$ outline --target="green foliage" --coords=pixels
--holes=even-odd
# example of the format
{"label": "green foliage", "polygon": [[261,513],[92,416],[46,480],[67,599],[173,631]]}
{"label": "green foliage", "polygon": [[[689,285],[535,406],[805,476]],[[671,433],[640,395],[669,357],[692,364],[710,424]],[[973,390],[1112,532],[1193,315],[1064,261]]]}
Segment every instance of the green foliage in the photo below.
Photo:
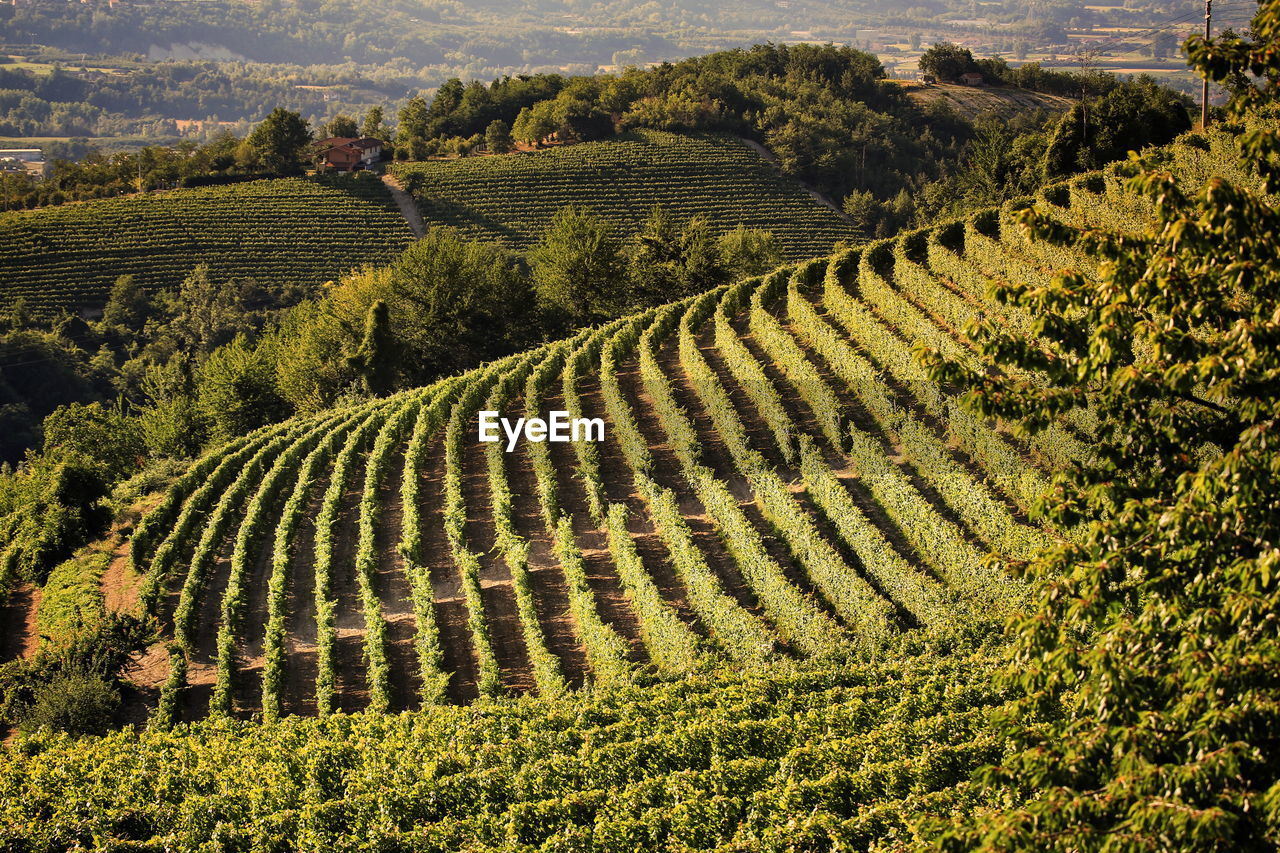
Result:
{"label": "green foliage", "polygon": [[56,644],[42,646],[34,656],[10,661],[0,667],[0,720],[30,732],[46,727],[71,734],[101,734],[106,732],[120,703],[119,684],[132,655],[144,648],[150,638],[150,631],[136,618],[112,614],[59,639]]}
{"label": "green foliage", "polygon": [[759,228],[750,228],[741,225],[720,235],[717,241],[717,247],[729,280],[736,280],[762,274],[781,264],[783,259],[779,242],[773,233]]}
{"label": "green foliage", "polygon": [[621,257],[622,247],[606,221],[584,209],[569,205],[555,215],[540,241],[530,252],[528,257],[532,278],[540,301],[546,310],[575,326],[615,316],[626,303],[624,268]]}
{"label": "green foliage", "polygon": [[312,140],[309,124],[296,113],[277,106],[246,138],[246,143],[256,158],[268,172],[285,175],[301,173],[306,157],[306,149]]}
{"label": "green foliage", "polygon": [[514,141],[510,126],[501,119],[495,119],[486,127],[485,136],[486,148],[493,154],[505,154],[514,149]]}
{"label": "green foliage", "polygon": [[956,82],[965,73],[979,71],[978,66],[969,50],[951,42],[937,42],[923,52],[918,63],[921,71],[943,81]]}
{"label": "green foliage", "polygon": [[95,459],[102,467],[105,476],[113,483],[126,478],[138,469],[145,452],[142,434],[136,420],[124,414],[120,408],[108,408],[99,402],[87,404],[72,404],[58,408],[44,420],[42,453],[48,458],[68,453]]}
{"label": "green foliage", "polygon": [[[355,119],[345,114],[338,114],[325,126],[324,131],[327,137],[336,138],[355,138],[361,135],[360,129]],[[380,117],[375,124],[381,124]]]}
{"label": "green foliage", "polygon": [[245,434],[260,426],[282,420],[290,411],[286,400],[281,397],[275,383],[275,362],[273,348],[268,346],[253,347],[242,334],[237,335],[230,343],[214,351],[202,367],[197,393],[200,411],[212,426],[214,436],[223,439]]}
{"label": "green foliage", "polygon": [[[1014,283],[999,288],[1000,297],[1033,313],[1032,330],[1054,345],[1043,351],[988,324],[975,328],[985,352],[1005,366],[1045,372],[1048,385],[1036,388],[1007,378],[967,376],[934,359],[936,374],[968,379],[974,408],[1039,428],[1063,411],[1087,404],[1099,414],[1095,457],[1061,475],[1041,512],[1062,523],[1088,522],[1081,538],[1042,553],[1029,568],[1041,587],[1033,609],[1010,626],[1016,644],[1006,680],[1020,698],[1004,727],[1018,751],[985,774],[985,784],[1007,786],[1022,802],[999,812],[983,812],[948,833],[951,849],[1261,850],[1276,846],[1276,660],[1280,652],[1276,623],[1277,458],[1272,437],[1280,411],[1276,245],[1280,230],[1274,197],[1218,177],[1186,189],[1154,158],[1129,164],[1129,190],[1151,200],[1155,220],[1143,228],[1082,230],[1064,225],[1044,210],[1027,210],[1019,222],[1035,238],[1101,259],[1096,277],[1065,271],[1044,288]],[[1259,85],[1233,103],[1237,109],[1274,103],[1280,9],[1268,2],[1255,20],[1253,40],[1192,41],[1191,60],[1214,80],[1249,70]],[[1239,139],[1242,158],[1267,190],[1275,190],[1280,142],[1273,122],[1260,115]]]}
{"label": "green foliage", "polygon": [[366,320],[363,338],[357,351],[348,358],[348,363],[360,376],[367,391],[376,396],[384,395],[392,390],[398,358],[396,342],[391,330],[388,304],[379,299],[371,305]]}
{"label": "green foliage", "polygon": [[151,310],[150,302],[145,291],[137,282],[133,275],[122,275],[113,283],[102,317],[104,323],[108,325],[117,325],[136,330],[147,320]]}
{"label": "green foliage", "polygon": [[[634,237],[628,259],[633,290],[632,300],[641,305],[660,304],[704,291],[725,282],[728,277],[728,269],[707,219],[697,216],[681,226],[666,208],[656,205],[650,213],[643,230]],[[730,232],[724,236],[736,241],[736,245],[729,244],[743,253],[736,261],[740,264],[757,264],[766,259],[770,248],[763,235],[740,232],[733,238]]]}
{"label": "green foliage", "polygon": [[38,457],[34,465],[20,474],[20,502],[12,514],[8,547],[22,577],[35,584],[42,584],[51,570],[101,531],[109,519],[110,513],[103,502],[110,490],[111,481],[102,465],[91,457],[75,452],[62,452],[54,455]]}
{"label": "green foliage", "polygon": [[1140,150],[1151,144],[1160,144],[1191,128],[1188,99],[1161,86],[1143,74],[1132,84],[1114,89],[1095,102],[1075,105],[1059,122],[1049,140],[1044,155],[1044,169],[1046,176],[1051,178],[1100,167],[1106,163],[1124,158],[1129,150]]}

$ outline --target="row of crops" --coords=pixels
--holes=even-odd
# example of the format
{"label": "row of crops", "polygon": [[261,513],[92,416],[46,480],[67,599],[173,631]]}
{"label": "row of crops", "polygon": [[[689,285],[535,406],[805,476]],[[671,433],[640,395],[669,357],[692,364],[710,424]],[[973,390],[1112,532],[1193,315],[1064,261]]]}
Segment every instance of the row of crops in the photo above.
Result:
{"label": "row of crops", "polygon": [[828,253],[837,241],[857,237],[845,220],[736,139],[720,136],[692,136],[640,129],[613,140],[581,144],[534,153],[436,162],[395,164],[391,169],[414,195],[427,222],[457,227],[473,237],[502,240],[516,249],[526,249],[538,239],[558,210],[570,204],[587,207],[610,222],[620,236],[640,231],[653,205],[664,205],[680,218],[707,216],[719,232],[741,225],[773,231],[786,257],[796,259]]}
{"label": "row of crops", "polygon": [[263,284],[320,284],[365,263],[387,263],[407,245],[413,235],[385,186],[368,176],[361,178],[329,177],[264,180],[221,186],[170,191],[0,214],[0,302],[7,305],[22,297],[36,315],[51,315],[62,309],[101,308],[116,277],[129,273],[149,289],[176,288],[198,263],[208,264],[215,278],[252,278]]}
{"label": "row of crops", "polygon": [[[172,630],[170,674],[156,715],[164,722],[213,716],[316,714],[361,708],[383,711],[532,693],[555,698],[581,684],[616,685],[677,676],[719,662],[847,659],[909,634],[999,619],[1023,599],[1025,587],[987,567],[991,550],[1022,559],[1059,534],[1028,522],[1028,510],[1055,468],[1089,453],[1090,419],[1076,415],[1024,442],[964,410],[953,391],[930,383],[911,351],[921,342],[975,366],[979,358],[959,329],[980,318],[1025,328],[1028,318],[983,296],[992,276],[1046,276],[1016,231],[977,218],[794,266],[620,320],[413,392],[264,429],[198,462],[133,536],[132,561],[145,578],[144,601]],[[528,441],[514,450],[477,440],[478,412],[547,417],[553,409],[606,422],[605,441],[558,445]],[[412,632],[392,631],[389,613],[412,613]]]}

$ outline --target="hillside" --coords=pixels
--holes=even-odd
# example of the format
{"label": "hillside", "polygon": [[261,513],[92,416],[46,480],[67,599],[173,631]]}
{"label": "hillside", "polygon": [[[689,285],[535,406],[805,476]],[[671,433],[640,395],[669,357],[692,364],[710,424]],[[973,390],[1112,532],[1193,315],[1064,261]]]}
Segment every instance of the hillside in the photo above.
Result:
{"label": "hillside", "polygon": [[1013,87],[1001,87],[987,86],[975,87],[956,84],[939,83],[929,85],[909,84],[904,86],[908,96],[922,106],[942,103],[964,118],[972,120],[984,115],[993,115],[1006,119],[1028,111],[1045,110],[1055,114],[1068,111],[1074,102],[1069,98]]}
{"label": "hillside", "polygon": [[406,246],[413,235],[387,189],[378,181],[368,179],[290,178],[194,189],[181,189],[0,214],[0,304],[8,305],[21,296],[34,314],[48,316],[62,309],[100,309],[116,277],[129,273],[150,289],[175,288],[196,264],[207,263],[215,277],[251,277],[263,284],[296,283],[314,285],[336,277],[363,263],[385,263]]}
{"label": "hillside", "polygon": [[[991,718],[1010,698],[990,678],[1008,659],[999,628],[1025,601],[1029,588],[986,564],[988,552],[1020,559],[1074,534],[1031,523],[1028,510],[1054,470],[1088,455],[1095,423],[1081,411],[1025,442],[961,409],[953,390],[930,382],[911,351],[923,343],[971,365],[978,359],[962,328],[982,317],[1011,332],[1027,332],[1034,318],[987,297],[993,281],[1045,284],[1057,268],[1094,269],[1079,251],[1027,241],[1006,212],[1031,203],[1064,221],[1125,228],[1150,216],[1111,169],[1049,188],[1038,198],[799,264],[620,320],[414,391],[264,428],[198,459],[137,527],[111,583],[140,586],[139,605],[159,617],[169,643],[152,649],[138,686],[157,689],[150,728],[76,740],[42,734],[0,757],[0,797],[22,804],[0,819],[0,836],[60,849],[74,844],[188,848],[215,833],[226,846],[267,847],[286,836],[302,847],[461,850],[643,849],[678,843],[688,849],[853,849],[920,845],[919,822],[1006,806],[1005,791],[972,782],[971,773],[1011,748]],[[477,442],[480,410],[516,417],[560,411],[605,423],[600,443]],[[1229,137],[1190,135],[1165,152],[1173,170],[1190,181],[1232,172]]]}
{"label": "hillside", "polygon": [[[1000,244],[974,222],[805,263],[636,316],[420,390],[260,431],[198,462],[133,536],[131,561],[145,579],[142,599],[171,629],[182,652],[161,697],[162,713],[193,720],[210,712],[243,715],[392,709],[628,682],[638,672],[671,677],[713,660],[748,663],[849,654],[917,629],[943,630],[1005,613],[1022,591],[981,564],[989,549],[1025,556],[1054,535],[1027,522],[1025,512],[1053,467],[1086,452],[1080,423],[1054,428],[1026,447],[957,409],[946,392],[928,383],[910,355],[912,341],[928,342],[960,358],[974,358],[955,330],[993,307],[977,295],[986,273],[974,257],[990,251],[1028,276],[1040,275],[1033,260]],[[475,440],[481,409],[516,417],[558,410],[604,422],[604,442],[521,443],[513,450]]]}
{"label": "hillside", "polygon": [[694,136],[639,129],[610,140],[509,155],[393,165],[391,170],[417,199],[427,222],[454,226],[475,237],[501,240],[516,249],[525,249],[538,239],[556,212],[569,203],[587,207],[610,222],[620,237],[639,231],[653,205],[665,205],[679,217],[706,216],[720,233],[741,225],[773,231],[786,258],[796,260],[828,253],[836,242],[858,237],[844,217],[818,200],[796,182],[783,176],[746,145],[725,136]]}
{"label": "hillside", "polygon": [[[986,680],[993,660],[960,637],[986,635],[1024,598],[1025,587],[983,566],[987,550],[1025,556],[1057,535],[1028,522],[1025,510],[1054,466],[1083,451],[1082,424],[1065,424],[1026,446],[964,414],[946,391],[926,382],[909,351],[922,340],[964,358],[967,346],[954,330],[980,312],[1025,325],[980,296],[995,268],[1039,277],[1041,263],[1019,237],[980,218],[803,264],[644,313],[422,389],[262,430],[198,461],[133,533],[130,560],[141,576],[141,598],[174,637],[170,663],[148,666],[159,689],[157,722],[266,716],[278,725],[130,733],[57,747],[60,768],[105,766],[135,784],[111,787],[61,781],[15,757],[0,759],[0,792],[22,783],[52,816],[33,831],[56,847],[95,830],[99,837],[184,846],[212,819],[247,844],[285,832],[294,838],[372,837],[422,850],[535,849],[542,843],[588,838],[600,849],[635,849],[671,835],[698,850],[729,842],[778,847],[800,832],[816,845],[896,837],[910,821],[988,802],[966,779],[973,768],[1002,754],[987,714],[1003,701]],[[511,417],[557,410],[606,422],[603,443],[478,443],[478,410],[496,409]],[[97,814],[152,814],[141,823],[70,818],[89,797]],[[232,770],[244,748],[259,754],[251,780]],[[328,713],[423,708],[423,717]],[[163,779],[152,770],[162,754],[186,769]],[[328,769],[316,779],[293,770],[317,759]],[[780,832],[798,810],[811,820]]]}

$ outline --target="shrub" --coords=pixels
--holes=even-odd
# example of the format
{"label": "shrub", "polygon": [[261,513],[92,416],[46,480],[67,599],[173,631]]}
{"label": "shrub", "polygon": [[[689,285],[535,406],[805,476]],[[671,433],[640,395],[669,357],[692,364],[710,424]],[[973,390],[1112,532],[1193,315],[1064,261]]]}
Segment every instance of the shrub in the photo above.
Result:
{"label": "shrub", "polygon": [[115,688],[100,676],[83,673],[63,673],[36,690],[34,703],[22,717],[20,727],[24,731],[35,731],[45,727],[73,734],[102,734],[109,728],[120,703],[120,697]]}

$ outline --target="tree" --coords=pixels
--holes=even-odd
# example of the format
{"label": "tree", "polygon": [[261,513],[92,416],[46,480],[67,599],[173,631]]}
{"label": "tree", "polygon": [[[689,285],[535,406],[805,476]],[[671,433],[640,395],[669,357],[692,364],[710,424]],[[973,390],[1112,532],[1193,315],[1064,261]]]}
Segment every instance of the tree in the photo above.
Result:
{"label": "tree", "polygon": [[150,315],[152,306],[146,292],[132,275],[121,275],[114,283],[104,310],[102,319],[105,324],[113,326],[120,326],[134,330],[140,329]]}
{"label": "tree", "polygon": [[263,425],[283,420],[290,412],[288,405],[276,387],[274,353],[270,346],[254,347],[243,334],[213,352],[200,370],[198,388],[199,408],[213,428],[214,438],[223,440],[245,434]]}
{"label": "tree", "polygon": [[558,125],[555,115],[554,101],[540,101],[532,107],[522,108],[513,126],[513,137],[517,141],[540,147],[545,139],[557,131]]}
{"label": "tree", "polygon": [[1039,511],[1059,525],[1085,524],[1076,536],[1044,552],[1024,571],[1039,583],[1034,605],[1009,626],[1016,645],[1006,684],[1019,701],[1002,718],[1014,752],[985,773],[987,783],[1005,786],[1018,801],[1003,811],[979,811],[956,828],[943,828],[951,850],[1272,850],[1279,844],[1280,620],[1280,451],[1275,442],[1280,420],[1280,260],[1280,215],[1270,194],[1280,189],[1280,136],[1274,118],[1280,74],[1280,4],[1270,2],[1255,17],[1253,40],[1192,38],[1187,47],[1194,67],[1214,81],[1249,70],[1257,84],[1235,96],[1231,106],[1246,122],[1237,144],[1251,179],[1242,185],[1214,176],[1198,187],[1181,186],[1156,155],[1130,161],[1128,188],[1152,202],[1154,222],[1122,233],[1076,230],[1032,209],[1021,214],[1022,228],[1034,238],[1079,247],[1100,260],[1097,282],[1077,272],[1062,273],[1048,289],[1017,283],[999,286],[998,295],[1031,311],[1033,331],[1053,346],[1008,336],[989,323],[974,329],[984,352],[999,365],[1035,371],[1050,380],[1043,388],[995,376],[977,377],[930,356],[934,376],[970,383],[966,401],[976,412],[1038,429],[1077,405],[1089,405],[1099,417],[1092,458],[1060,476]]}
{"label": "tree", "polygon": [[307,156],[307,148],[312,140],[309,123],[297,113],[278,107],[251,132],[246,141],[264,168],[271,172],[281,174],[296,174],[301,172]]}
{"label": "tree", "polygon": [[771,232],[739,225],[734,229],[721,235],[717,242],[719,254],[729,280],[736,280],[765,273],[780,265],[783,260],[777,241]]}
{"label": "tree", "polygon": [[509,152],[515,147],[510,127],[500,119],[495,119],[486,127],[485,143],[488,150],[495,154],[504,154]]}
{"label": "tree", "polygon": [[360,346],[348,360],[349,365],[359,374],[367,391],[376,396],[382,396],[392,391],[395,385],[398,359],[396,342],[391,330],[388,304],[382,300],[376,300],[370,308],[367,316],[364,333]]}
{"label": "tree", "polygon": [[542,304],[571,325],[579,325],[613,316],[625,303],[625,266],[620,246],[606,220],[570,204],[559,211],[537,245],[529,253],[528,258],[536,290]]}
{"label": "tree", "polygon": [[391,141],[391,132],[385,123],[383,107],[377,105],[370,107],[363,120],[360,129],[360,136],[369,137],[385,141]]}
{"label": "tree", "polygon": [[422,159],[425,155],[425,145],[431,116],[426,102],[421,96],[414,96],[399,110],[397,118],[398,123],[396,137],[397,148],[414,159]]}
{"label": "tree", "polygon": [[1068,175],[1078,171],[1100,168],[1104,164],[1123,158],[1128,151],[1167,142],[1191,127],[1188,98],[1159,85],[1150,77],[1142,75],[1131,83],[1119,86],[1091,104],[1078,103],[1060,119],[1051,136],[1044,157],[1044,174],[1050,178]]}
{"label": "tree", "polygon": [[968,49],[949,42],[939,42],[934,44],[922,54],[918,62],[919,68],[923,73],[932,75],[941,80],[955,82],[965,73],[978,70],[972,54]]}
{"label": "tree", "polygon": [[862,190],[854,189],[846,197],[842,205],[843,212],[850,217],[855,227],[863,234],[869,236],[875,233],[876,226],[883,216],[883,206],[869,190]]}
{"label": "tree", "polygon": [[137,470],[146,450],[137,422],[118,409],[108,408],[99,402],[85,404],[71,404],[60,407],[44,419],[42,452],[50,456],[62,453],[77,453],[97,460],[103,467],[109,480],[114,481],[122,479]]}
{"label": "tree", "polygon": [[355,138],[359,136],[360,132],[355,119],[344,114],[338,114],[329,123],[326,127],[325,131],[328,137],[339,138]]}
{"label": "tree", "polygon": [[240,334],[253,332],[253,322],[241,296],[241,290],[247,284],[233,280],[220,283],[214,281],[206,264],[199,264],[183,281],[176,296],[168,294],[174,313],[168,329],[179,341],[184,351],[202,356]]}

